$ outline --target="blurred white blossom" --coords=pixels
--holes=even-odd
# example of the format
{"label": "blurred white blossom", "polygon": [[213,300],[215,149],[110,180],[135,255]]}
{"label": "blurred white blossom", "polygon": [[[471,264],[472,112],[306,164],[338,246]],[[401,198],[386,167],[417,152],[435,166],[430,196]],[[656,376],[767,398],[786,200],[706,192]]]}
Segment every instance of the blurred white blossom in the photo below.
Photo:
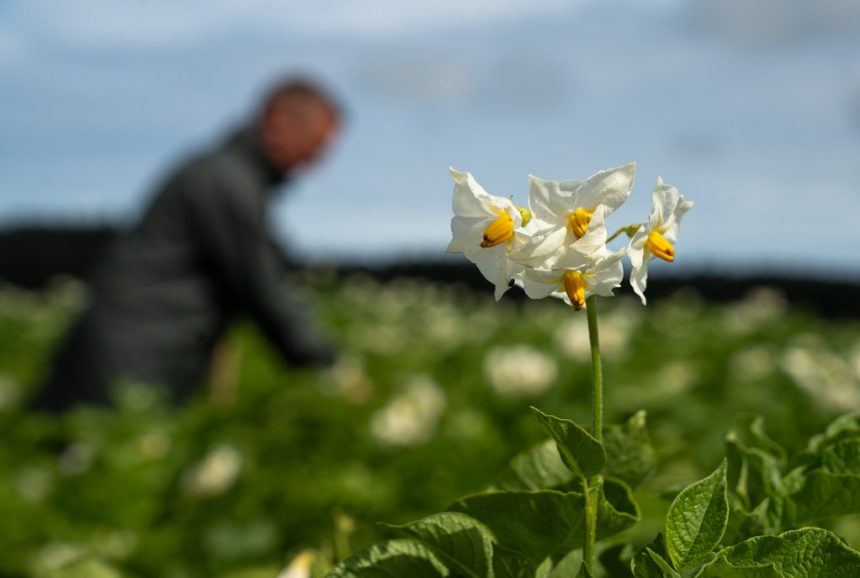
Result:
{"label": "blurred white blossom", "polygon": [[783,354],[780,365],[799,387],[808,393],[812,401],[829,410],[842,411],[856,410],[860,403],[860,389],[851,368],[844,359],[822,348],[812,348],[802,345],[795,345],[788,348]]}
{"label": "blurred white blossom", "polygon": [[849,354],[849,362],[854,372],[855,378],[860,381],[860,341],[858,341],[851,350]]}
{"label": "blurred white blossom", "polygon": [[222,444],[212,449],[202,460],[184,472],[182,479],[182,486],[187,494],[198,497],[207,497],[216,496],[224,493],[234,485],[240,474],[242,466],[242,457],[238,450],[228,444]]}
{"label": "blurred white blossom", "polygon": [[762,327],[779,319],[787,312],[787,302],[783,294],[775,289],[767,287],[760,287],[752,290],[741,300],[723,308],[723,327],[729,333],[735,335],[747,335]]}
{"label": "blurred white blossom", "polygon": [[95,448],[92,445],[85,442],[75,442],[69,446],[62,452],[58,458],[58,467],[60,472],[68,476],[76,476],[85,473],[91,468],[96,452]]}
{"label": "blurred white blossom", "polygon": [[424,336],[431,341],[434,347],[449,350],[457,348],[462,342],[471,329],[466,326],[463,317],[451,302],[429,303],[424,313]]}
{"label": "blurred white blossom", "polygon": [[366,372],[363,361],[360,357],[347,355],[340,358],[334,366],[321,373],[319,385],[322,392],[333,397],[341,397],[352,403],[359,404],[365,404],[371,397],[374,390],[373,384]]}
{"label": "blurred white blossom", "polygon": [[692,387],[698,378],[698,373],[695,367],[690,363],[686,361],[670,361],[660,368],[657,372],[654,379],[657,389],[664,395],[672,395],[684,393]]}
{"label": "blurred white blossom", "polygon": [[171,439],[166,433],[159,431],[153,431],[142,435],[138,438],[137,443],[138,450],[145,459],[150,460],[159,460],[167,455],[171,447]]}
{"label": "blurred white blossom", "polygon": [[521,344],[513,346],[492,348],[486,355],[484,361],[484,372],[487,380],[493,390],[502,397],[531,397],[539,395],[551,387],[557,378],[558,370],[556,361],[553,357],[528,345]]}
{"label": "blurred white blossom", "polygon": [[[599,333],[601,357],[610,360],[620,360],[628,353],[630,340],[640,322],[641,307],[632,308],[628,305],[629,299],[619,299],[617,305],[600,317]],[[568,317],[558,324],[553,336],[555,347],[566,357],[582,362],[590,361],[590,343],[586,320],[575,317]]]}
{"label": "blurred white blossom", "polygon": [[126,529],[109,529],[95,534],[93,541],[93,548],[101,557],[112,559],[123,559],[128,557],[136,548],[138,544],[138,539],[135,533]]}
{"label": "blurred white blossom", "polygon": [[16,406],[21,396],[21,388],[17,381],[10,376],[2,374],[0,374],[0,410],[10,409]]}
{"label": "blurred white blossom", "polygon": [[38,552],[35,562],[36,567],[45,571],[55,571],[74,562],[83,556],[84,552],[82,548],[76,545],[70,543],[58,541],[50,541],[43,545]]}
{"label": "blurred white blossom", "polygon": [[316,552],[308,549],[301,552],[291,560],[290,564],[280,573],[278,574],[277,578],[311,578],[313,564],[317,556]]}
{"label": "blurred white blossom", "polygon": [[54,487],[54,482],[50,474],[46,469],[38,467],[25,467],[18,472],[14,479],[13,483],[16,490],[21,497],[30,502],[42,502],[49,496]]}
{"label": "blurred white blossom", "polygon": [[745,382],[756,381],[766,377],[775,371],[777,367],[777,361],[771,348],[763,345],[756,345],[741,350],[734,354],[729,363],[729,371],[732,379],[736,381]]}
{"label": "blurred white blossom", "polygon": [[444,390],[428,375],[415,375],[408,379],[403,388],[402,392],[393,398],[382,408],[376,411],[372,417],[370,426],[373,437],[381,444],[392,446],[412,446],[427,442],[434,436],[439,422],[447,404]]}

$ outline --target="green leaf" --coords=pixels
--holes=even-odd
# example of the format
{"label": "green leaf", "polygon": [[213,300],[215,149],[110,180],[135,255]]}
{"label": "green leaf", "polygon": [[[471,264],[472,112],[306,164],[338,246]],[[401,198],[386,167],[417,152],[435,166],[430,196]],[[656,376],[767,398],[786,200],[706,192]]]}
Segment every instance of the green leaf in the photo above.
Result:
{"label": "green leaf", "polygon": [[[788,486],[782,476],[781,459],[758,448],[747,448],[737,439],[734,432],[730,432],[725,439],[726,452],[728,460],[727,481],[736,501],[731,517],[729,535],[725,540],[730,544],[744,538],[763,533],[774,534],[781,531]],[[753,530],[757,525],[760,531]]]}
{"label": "green leaf", "polygon": [[492,575],[494,537],[488,528],[473,518],[459,512],[442,512],[405,525],[387,525],[420,542],[428,548],[451,569],[456,569],[458,574],[471,578],[481,578]]}
{"label": "green leaf", "polygon": [[623,424],[609,426],[604,430],[603,443],[607,457],[607,463],[603,473],[623,480],[634,488],[657,469],[658,462],[657,453],[651,442],[646,429],[646,411],[639,411]]}
{"label": "green leaf", "polygon": [[642,547],[634,557],[631,564],[632,570],[635,578],[680,578],[680,574],[673,569],[670,563],[665,560],[667,556],[666,552],[664,536],[661,532],[652,542]]}
{"label": "green leaf", "polygon": [[856,412],[841,416],[836,419],[827,426],[824,433],[811,437],[808,448],[810,452],[815,452],[820,451],[827,446],[842,440],[860,436],[860,412]]}
{"label": "green leaf", "polygon": [[513,491],[547,489],[558,489],[572,481],[574,476],[561,459],[555,440],[549,439],[519,454],[511,460],[493,487],[495,489]]}
{"label": "green leaf", "polygon": [[662,576],[667,576],[673,578],[680,578],[680,574],[672,568],[668,562],[659,555],[649,548],[645,548],[645,551],[648,557],[660,571]]}
{"label": "green leaf", "polygon": [[600,525],[603,518],[609,520],[622,513],[638,522],[640,518],[640,513],[638,505],[635,500],[632,489],[622,480],[606,477],[600,487],[601,491],[601,495],[598,503],[598,526],[597,533],[599,538],[603,536]]}
{"label": "green leaf", "polygon": [[837,418],[826,427],[824,434],[824,440],[830,440],[840,438],[845,434],[851,434],[860,435],[860,411],[843,415]]}
{"label": "green leaf", "polygon": [[452,506],[452,510],[463,512],[481,521],[489,527],[501,545],[508,549],[522,552],[537,564],[549,556],[560,557],[581,544],[584,502],[582,495],[574,492],[564,493],[551,490],[538,490],[525,492],[495,492],[479,494],[463,498]]}
{"label": "green leaf", "polygon": [[546,431],[556,442],[561,459],[567,467],[581,477],[586,479],[598,474],[603,470],[606,464],[606,453],[602,444],[584,429],[572,421],[545,414],[535,407],[531,407]]}
{"label": "green leaf", "polygon": [[855,437],[842,440],[834,444],[827,447],[822,453],[822,468],[828,472],[838,474],[856,474],[860,475],[860,438]]}
{"label": "green leaf", "polygon": [[755,505],[766,499],[782,496],[781,489],[782,478],[781,473],[783,464],[781,459],[758,448],[752,448],[744,446],[735,436],[733,431],[725,436],[726,451],[731,466],[729,470],[732,490],[745,500],[747,505]]}
{"label": "green leaf", "polygon": [[728,506],[726,482],[726,461],[724,460],[716,470],[706,478],[687,487],[676,497],[669,509],[666,522],[666,546],[669,557],[675,568],[682,571],[693,566],[719,544],[728,523]]}
{"label": "green leaf", "polygon": [[782,507],[776,508],[772,507],[769,499],[763,500],[753,511],[748,511],[737,503],[737,498],[730,498],[730,512],[728,525],[722,539],[722,543],[728,545],[735,544],[747,538],[764,534],[774,534],[779,531],[778,520],[775,526],[772,519],[774,510],[782,511]]}
{"label": "green leaf", "polygon": [[493,572],[497,578],[534,578],[536,574],[536,563],[519,553],[510,551],[494,543],[493,548]]}
{"label": "green leaf", "polygon": [[802,528],[774,536],[762,536],[753,538],[722,551],[713,563],[706,568],[702,576],[713,578],[842,578],[860,576],[860,553],[846,546],[837,536],[822,528]]}
{"label": "green leaf", "polygon": [[[502,547],[508,550],[521,552],[537,565],[546,558],[560,559],[572,550],[582,547],[584,527],[584,500],[581,493],[550,490],[517,492],[490,492],[464,497],[449,509],[464,513],[480,521],[488,527]],[[605,479],[598,504],[598,538],[610,536],[630,527],[639,519],[640,515],[629,488],[619,481]]]}
{"label": "green leaf", "polygon": [[413,578],[435,578],[451,576],[451,572],[435,555],[429,548],[418,542],[411,540],[393,540],[365,548],[339,564],[328,574],[326,578],[382,578],[406,576]]}
{"label": "green leaf", "polygon": [[745,446],[757,449],[773,456],[782,462],[784,462],[787,456],[786,450],[778,443],[773,440],[766,434],[763,416],[756,414],[741,414],[736,417],[736,426],[735,433]]}
{"label": "green leaf", "polygon": [[819,469],[808,474],[802,487],[790,496],[791,503],[786,517],[790,525],[798,525],[849,514],[860,513],[860,475],[844,474],[833,474]]}

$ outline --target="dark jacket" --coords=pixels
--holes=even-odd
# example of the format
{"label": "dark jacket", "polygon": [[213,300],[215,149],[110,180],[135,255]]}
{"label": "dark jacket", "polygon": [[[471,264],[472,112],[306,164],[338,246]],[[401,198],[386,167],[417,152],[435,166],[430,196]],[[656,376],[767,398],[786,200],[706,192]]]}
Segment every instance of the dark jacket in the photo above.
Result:
{"label": "dark jacket", "polygon": [[35,401],[37,408],[60,411],[79,401],[105,404],[112,383],[126,379],[167,385],[178,399],[204,377],[216,342],[235,313],[247,312],[282,356],[294,365],[323,364],[333,361],[333,352],[313,335],[299,305],[289,298],[283,283],[284,261],[267,233],[265,214],[268,196],[285,178],[265,160],[257,132],[247,129],[236,134],[227,143],[186,163],[168,179],[138,226],[116,242],[93,278],[94,298],[58,354],[53,373]]}

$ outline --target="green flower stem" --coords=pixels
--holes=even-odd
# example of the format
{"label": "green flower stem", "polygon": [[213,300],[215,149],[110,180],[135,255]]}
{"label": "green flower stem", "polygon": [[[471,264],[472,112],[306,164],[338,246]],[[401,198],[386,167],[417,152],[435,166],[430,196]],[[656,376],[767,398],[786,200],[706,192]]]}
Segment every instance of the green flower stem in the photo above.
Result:
{"label": "green flower stem", "polygon": [[592,295],[586,299],[586,309],[592,361],[592,404],[593,416],[592,435],[597,441],[602,441],[603,415],[603,380],[599,346],[599,340],[596,304],[596,296]]}
{"label": "green flower stem", "polygon": [[[592,360],[592,402],[593,416],[592,435],[597,441],[602,441],[603,415],[603,394],[602,371],[599,348],[599,338],[596,305],[596,297],[592,295],[586,299],[586,309]],[[602,483],[602,476],[597,475],[588,480],[583,480],[583,489],[585,501],[585,531],[583,549],[583,564],[594,574],[598,498]]]}
{"label": "green flower stem", "polygon": [[585,528],[583,548],[583,563],[593,576],[595,569],[595,558],[596,534],[598,503],[598,498],[602,481],[602,476],[597,475],[589,480],[583,480],[583,492],[585,500]]}

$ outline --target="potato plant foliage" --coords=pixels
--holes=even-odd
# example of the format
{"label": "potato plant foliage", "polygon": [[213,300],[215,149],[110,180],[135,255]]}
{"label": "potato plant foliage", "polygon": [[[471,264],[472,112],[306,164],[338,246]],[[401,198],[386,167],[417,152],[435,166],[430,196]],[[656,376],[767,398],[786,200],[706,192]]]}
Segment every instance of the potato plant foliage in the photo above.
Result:
{"label": "potato plant foliage", "polygon": [[314,551],[313,575],[568,576],[578,573],[582,526],[582,476],[599,475],[596,576],[854,576],[857,564],[860,427],[851,411],[860,406],[860,329],[856,322],[823,320],[789,306],[776,292],[760,288],[738,302],[714,306],[686,291],[644,309],[625,294],[601,304],[601,337],[606,376],[606,424],[598,447],[589,437],[589,359],[584,319],[561,315],[559,302],[503,300],[462,288],[412,280],[382,283],[365,276],[308,278],[309,300],[344,353],[345,361],[329,372],[296,371],[280,364],[251,327],[240,324],[226,340],[232,361],[219,369],[227,390],[204,387],[181,408],[164,404],[155,388],[130,384],[120,392],[115,413],[84,408],[58,418],[29,415],[22,404],[49,364],[51,352],[84,299],[79,286],[68,285],[39,293],[0,289],[0,574],[7,576],[181,577],[274,578],[304,549]]}

